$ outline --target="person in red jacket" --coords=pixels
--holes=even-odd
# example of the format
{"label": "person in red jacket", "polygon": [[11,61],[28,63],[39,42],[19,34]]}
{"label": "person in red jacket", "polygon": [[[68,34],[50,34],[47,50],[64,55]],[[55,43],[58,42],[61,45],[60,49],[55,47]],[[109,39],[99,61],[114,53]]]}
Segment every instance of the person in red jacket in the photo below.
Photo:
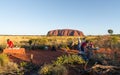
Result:
{"label": "person in red jacket", "polygon": [[85,41],[81,44],[81,51],[86,52],[87,44],[88,46],[88,41],[87,40]]}
{"label": "person in red jacket", "polygon": [[9,39],[7,39],[7,48],[13,48],[14,46],[13,42]]}

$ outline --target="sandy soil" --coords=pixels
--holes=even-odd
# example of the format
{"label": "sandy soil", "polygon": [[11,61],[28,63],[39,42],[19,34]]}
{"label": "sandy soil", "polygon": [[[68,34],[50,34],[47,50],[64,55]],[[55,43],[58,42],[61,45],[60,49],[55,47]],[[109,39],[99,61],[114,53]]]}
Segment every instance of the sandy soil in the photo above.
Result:
{"label": "sandy soil", "polygon": [[[33,56],[33,60],[32,61],[34,64],[41,65],[45,63],[48,64],[46,63],[51,63],[53,61],[57,59],[57,57],[58,57],[62,55],[70,53],[75,53],[76,54],[79,52],[76,50],[70,50],[66,51],[62,50],[53,51],[49,50],[26,50],[26,53],[24,54],[15,54],[9,55],[10,60],[14,62],[20,63],[21,62],[26,61],[30,62],[31,60],[30,61],[31,57],[31,53]],[[107,50],[106,50],[103,48],[99,49],[101,50],[94,51],[94,53],[106,53],[104,54],[112,55],[113,53],[113,51],[109,49]],[[118,59],[120,59],[120,56],[118,56]],[[116,52],[119,53],[120,53],[120,52]]]}
{"label": "sandy soil", "polygon": [[24,54],[15,54],[9,55],[9,57],[11,61],[19,63],[25,61],[30,62],[31,60],[31,55],[33,55],[33,60],[31,61],[35,64],[40,65],[47,63],[45,64],[50,63],[53,61],[57,59],[57,57],[62,56],[60,55],[67,54],[63,51],[59,50],[55,51],[47,50],[26,50],[26,53]]}

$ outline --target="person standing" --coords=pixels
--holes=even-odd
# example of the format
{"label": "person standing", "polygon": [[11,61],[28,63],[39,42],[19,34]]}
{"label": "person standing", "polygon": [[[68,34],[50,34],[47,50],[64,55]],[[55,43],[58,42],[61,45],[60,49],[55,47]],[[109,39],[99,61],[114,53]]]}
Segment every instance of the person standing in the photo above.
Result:
{"label": "person standing", "polygon": [[83,42],[82,42],[81,46],[81,50],[82,52],[86,52],[87,51],[88,41],[87,40]]}
{"label": "person standing", "polygon": [[14,46],[13,42],[9,39],[7,39],[7,48],[13,48]]}
{"label": "person standing", "polygon": [[78,38],[78,50],[81,51],[81,40],[82,39]]}
{"label": "person standing", "polygon": [[87,40],[85,41],[81,44],[81,52],[80,53],[85,61],[89,60],[88,59],[87,55],[88,57],[88,51],[87,47],[88,45],[88,41]]}
{"label": "person standing", "polygon": [[82,38],[81,43],[81,44],[85,42],[86,40],[86,38]]}
{"label": "person standing", "polygon": [[87,49],[88,47],[88,58],[91,58],[93,54],[94,46],[92,41],[89,41],[88,45]]}

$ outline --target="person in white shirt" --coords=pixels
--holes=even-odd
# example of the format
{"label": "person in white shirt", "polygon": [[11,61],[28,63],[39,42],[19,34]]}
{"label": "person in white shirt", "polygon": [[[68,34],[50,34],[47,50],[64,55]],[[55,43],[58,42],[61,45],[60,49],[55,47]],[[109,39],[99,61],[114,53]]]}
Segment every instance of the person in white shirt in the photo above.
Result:
{"label": "person in white shirt", "polygon": [[79,36],[78,41],[78,50],[81,51],[81,40]]}

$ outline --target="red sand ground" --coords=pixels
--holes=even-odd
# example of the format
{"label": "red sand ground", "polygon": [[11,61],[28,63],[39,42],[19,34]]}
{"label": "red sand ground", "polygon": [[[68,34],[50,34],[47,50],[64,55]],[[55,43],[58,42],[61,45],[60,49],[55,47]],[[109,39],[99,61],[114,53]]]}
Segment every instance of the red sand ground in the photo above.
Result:
{"label": "red sand ground", "polygon": [[48,64],[46,63],[51,63],[53,61],[57,59],[57,57],[61,56],[62,55],[66,53],[64,52],[59,50],[55,51],[45,50],[26,50],[26,54],[13,54],[9,56],[11,61],[19,63],[25,61],[26,61],[30,62],[31,60],[30,61],[31,57],[31,53],[33,55],[33,59],[32,62],[38,65],[40,65],[45,63]]}
{"label": "red sand ground", "polygon": [[[26,61],[30,62],[30,57],[32,53],[33,55],[33,63],[39,65],[43,65],[45,63],[51,63],[51,61],[53,61],[57,59],[57,57],[61,56],[62,55],[71,53],[75,53],[75,54],[79,52],[76,50],[71,50],[67,51],[61,50],[54,51],[48,50],[26,50],[26,54],[13,54],[9,56],[10,60],[14,62],[19,63],[25,61]],[[113,54],[113,51],[109,49],[107,50],[106,50],[103,48],[99,49],[101,50],[96,51],[96,53],[106,53],[110,55]],[[72,68],[69,72],[69,75],[78,75]],[[93,73],[89,74],[92,75],[93,75]],[[119,58],[120,60],[120,55]]]}
{"label": "red sand ground", "polygon": [[[32,62],[38,65],[40,65],[45,63],[48,64],[46,63],[51,63],[53,61],[57,59],[57,57],[58,57],[62,55],[66,54],[66,52],[62,50],[53,51],[49,50],[26,50],[26,53],[24,54],[13,54],[9,56],[10,60],[14,62],[20,63],[21,62],[26,61],[30,62],[31,53],[32,55],[33,53],[33,58]],[[113,55],[114,52],[111,50],[110,49],[106,50],[103,48],[99,49],[101,50],[95,51],[95,53],[104,53],[109,55]],[[76,50],[71,50],[67,51],[67,53],[78,53],[78,51]],[[120,56],[118,57],[120,60]],[[120,51],[119,54],[120,55]]]}

